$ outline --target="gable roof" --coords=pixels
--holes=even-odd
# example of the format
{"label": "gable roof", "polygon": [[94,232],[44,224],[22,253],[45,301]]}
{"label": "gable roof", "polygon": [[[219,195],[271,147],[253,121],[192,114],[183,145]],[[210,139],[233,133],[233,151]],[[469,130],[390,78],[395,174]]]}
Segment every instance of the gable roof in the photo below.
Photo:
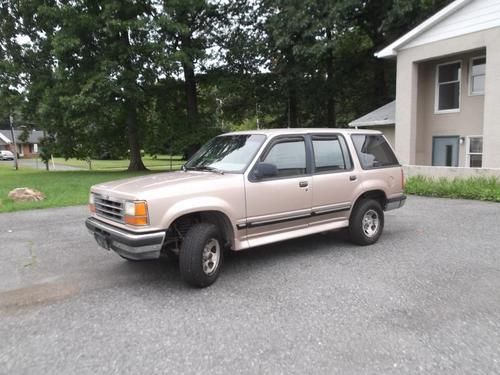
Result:
{"label": "gable roof", "polygon": [[11,140],[9,138],[2,134],[1,130],[0,132],[0,144],[4,145],[5,144],[10,144],[11,142]]}
{"label": "gable roof", "polygon": [[456,0],[420,24],[386,47],[375,54],[376,57],[381,58],[393,57],[397,55],[397,50],[406,44],[434,26],[472,1],[473,0]]}
{"label": "gable roof", "polygon": [[380,107],[369,113],[359,118],[352,121],[348,124],[350,127],[367,126],[395,125],[395,101],[393,101],[381,107]]}
{"label": "gable roof", "polygon": [[[29,136],[26,142],[27,143],[36,144],[40,143],[40,142],[43,137],[43,131],[41,131],[33,130],[29,132]],[[10,130],[0,130],[0,144],[10,144],[12,143]],[[19,143],[19,138],[23,131],[21,130],[14,130],[14,135],[17,143]]]}

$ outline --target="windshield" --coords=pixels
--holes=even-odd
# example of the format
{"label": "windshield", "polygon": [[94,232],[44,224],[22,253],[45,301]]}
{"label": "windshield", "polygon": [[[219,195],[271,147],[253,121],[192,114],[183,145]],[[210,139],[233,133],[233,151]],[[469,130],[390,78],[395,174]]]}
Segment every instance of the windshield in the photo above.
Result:
{"label": "windshield", "polygon": [[244,171],[255,155],[265,140],[265,135],[257,135],[243,134],[241,135],[235,135],[219,136],[212,139],[208,142],[198,151],[191,158],[185,165],[185,169],[198,170],[217,170],[225,172],[235,172],[240,173]]}

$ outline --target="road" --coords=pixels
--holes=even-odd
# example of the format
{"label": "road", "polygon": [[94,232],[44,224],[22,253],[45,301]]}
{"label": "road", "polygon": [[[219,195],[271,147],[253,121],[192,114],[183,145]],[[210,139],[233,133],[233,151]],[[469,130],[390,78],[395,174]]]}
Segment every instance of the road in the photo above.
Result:
{"label": "road", "polygon": [[370,247],[355,247],[337,234],[323,234],[234,254],[227,258],[220,279],[210,288],[199,290],[184,285],[174,264],[167,261],[130,263],[97,247],[84,228],[85,206],[0,214],[0,246],[3,259],[0,263],[0,374],[305,374],[414,374],[500,374],[500,204],[481,202],[410,197],[405,208],[387,213],[385,232],[378,243]]}

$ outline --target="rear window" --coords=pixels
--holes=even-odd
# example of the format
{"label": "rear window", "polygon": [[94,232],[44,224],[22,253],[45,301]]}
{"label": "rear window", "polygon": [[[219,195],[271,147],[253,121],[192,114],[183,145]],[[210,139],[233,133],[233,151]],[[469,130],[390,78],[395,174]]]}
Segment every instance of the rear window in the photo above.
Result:
{"label": "rear window", "polygon": [[324,136],[313,136],[312,141],[313,145],[315,168],[315,172],[326,172],[347,170],[352,168],[351,161],[345,141],[343,137],[333,136]]}
{"label": "rear window", "polygon": [[383,136],[377,134],[373,135],[355,134],[351,136],[362,167],[365,169],[379,168],[383,167],[398,166],[399,163],[391,148]]}

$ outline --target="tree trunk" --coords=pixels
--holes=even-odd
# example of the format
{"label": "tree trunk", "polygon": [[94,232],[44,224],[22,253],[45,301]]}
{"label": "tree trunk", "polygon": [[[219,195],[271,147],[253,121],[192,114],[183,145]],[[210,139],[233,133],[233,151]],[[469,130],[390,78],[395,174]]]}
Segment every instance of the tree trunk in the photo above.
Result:
{"label": "tree trunk", "polygon": [[183,63],[182,66],[183,66],[185,85],[186,105],[188,121],[192,124],[197,124],[198,114],[197,92],[197,88],[195,75],[194,68],[192,63]]}
{"label": "tree trunk", "polygon": [[388,97],[386,80],[385,73],[385,63],[383,59],[374,58],[373,62],[374,66],[374,92],[375,100],[377,105],[383,105],[387,103]]}
{"label": "tree trunk", "polygon": [[[126,123],[127,127],[127,134],[129,145],[129,161],[128,171],[142,171],[147,169],[142,161],[140,149],[139,136],[139,126],[137,118],[137,103],[134,98],[136,93],[136,84],[137,74],[133,68],[130,56],[126,56],[123,62],[125,69],[123,76],[125,79],[125,88],[124,92],[125,102]],[[121,43],[125,46],[127,50],[131,47],[128,32],[122,32],[119,36]]]}
{"label": "tree trunk", "polygon": [[298,117],[298,103],[296,87],[294,82],[289,83],[288,93],[287,112],[287,127],[294,128],[298,127],[299,122]]}
{"label": "tree trunk", "polygon": [[327,59],[326,66],[327,73],[326,84],[327,109],[327,127],[336,127],[336,121],[335,98],[336,95],[335,90],[335,81],[334,72],[333,57],[331,52],[330,52]]}
{"label": "tree trunk", "polygon": [[198,121],[198,112],[197,89],[196,78],[194,68],[194,62],[190,50],[192,47],[191,35],[185,35],[181,37],[182,47],[185,56],[182,65],[184,74],[187,116],[190,125],[197,125]]}
{"label": "tree trunk", "polygon": [[137,118],[137,108],[136,104],[129,100],[126,101],[127,119],[126,121],[127,125],[127,132],[129,144],[130,154],[130,161],[128,171],[142,171],[147,169],[143,163],[141,155],[139,140]]}

